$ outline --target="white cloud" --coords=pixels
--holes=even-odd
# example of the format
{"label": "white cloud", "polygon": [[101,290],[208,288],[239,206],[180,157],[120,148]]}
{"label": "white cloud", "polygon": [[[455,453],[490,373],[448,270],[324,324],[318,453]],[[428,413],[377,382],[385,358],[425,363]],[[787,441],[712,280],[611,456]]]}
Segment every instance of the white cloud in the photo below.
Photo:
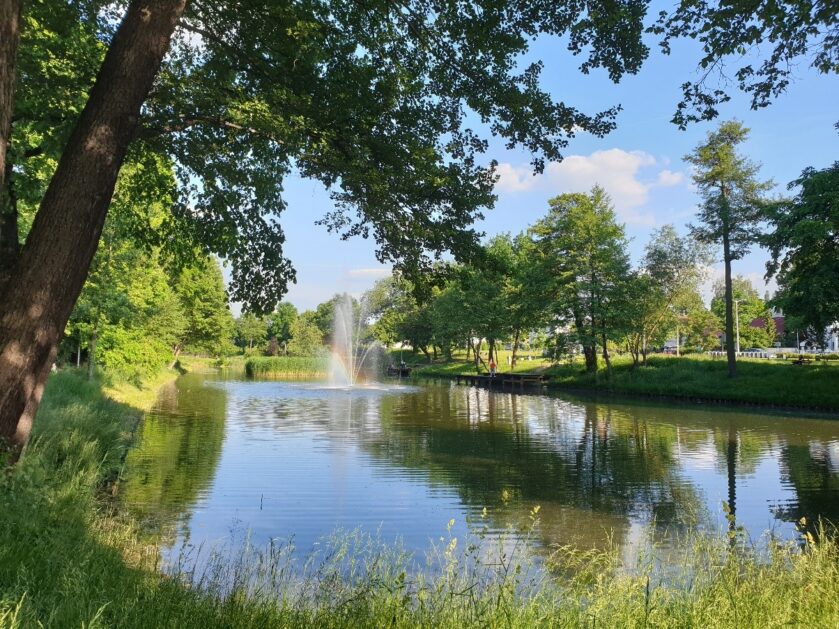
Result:
{"label": "white cloud", "polygon": [[[629,223],[650,225],[656,223],[652,215],[639,209],[647,203],[651,189],[658,187],[668,187],[680,185],[686,181],[684,173],[662,168],[667,163],[643,151],[627,151],[617,148],[593,152],[589,155],[570,155],[561,162],[549,164],[541,175],[534,176],[529,166],[514,166],[508,163],[501,163],[498,167],[499,180],[497,186],[499,192],[515,193],[536,190],[549,190],[556,193],[589,191],[595,184],[601,185],[611,196],[617,212],[622,219]],[[641,172],[658,166],[662,169],[650,176],[643,176]]]}
{"label": "white cloud", "polygon": [[391,269],[384,267],[375,267],[373,268],[359,268],[347,270],[345,274],[348,279],[378,279],[390,276],[391,274]]}
{"label": "white cloud", "polygon": [[661,187],[667,187],[679,185],[686,180],[684,173],[676,171],[676,172],[666,169],[659,172],[656,181],[656,186]]}

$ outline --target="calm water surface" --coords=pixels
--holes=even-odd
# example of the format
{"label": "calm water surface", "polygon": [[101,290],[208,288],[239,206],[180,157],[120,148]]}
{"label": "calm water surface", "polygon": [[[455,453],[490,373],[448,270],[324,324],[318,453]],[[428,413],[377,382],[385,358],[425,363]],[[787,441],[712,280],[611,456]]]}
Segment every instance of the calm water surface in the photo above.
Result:
{"label": "calm water surface", "polygon": [[731,504],[737,524],[756,540],[768,529],[785,538],[795,535],[795,521],[821,515],[839,523],[839,422],[692,406],[665,406],[585,401],[553,395],[524,395],[427,382],[389,390],[335,391],[317,383],[246,381],[188,374],[168,389],[140,427],[136,446],[129,454],[123,495],[125,503],[153,530],[163,535],[165,556],[186,546],[228,544],[249,534],[254,543],[291,539],[302,553],[337,529],[366,531],[388,542],[400,539],[408,549],[425,551],[454,518],[454,534],[463,535],[470,520],[489,526],[491,533],[526,524],[532,507],[541,506],[537,543],[545,547],[558,544],[604,547],[610,540],[628,551],[649,535],[662,544],[683,528],[726,529],[722,503]]}

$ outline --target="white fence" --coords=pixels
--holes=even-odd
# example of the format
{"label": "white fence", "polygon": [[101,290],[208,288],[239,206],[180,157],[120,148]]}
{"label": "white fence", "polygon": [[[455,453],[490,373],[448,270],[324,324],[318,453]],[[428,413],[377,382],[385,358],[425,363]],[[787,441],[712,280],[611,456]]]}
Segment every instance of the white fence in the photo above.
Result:
{"label": "white fence", "polygon": [[[742,351],[735,354],[739,357],[756,358],[763,358],[767,359],[776,357],[780,354],[778,352],[756,351]],[[708,353],[713,357],[726,357],[727,353],[724,351],[712,351]]]}

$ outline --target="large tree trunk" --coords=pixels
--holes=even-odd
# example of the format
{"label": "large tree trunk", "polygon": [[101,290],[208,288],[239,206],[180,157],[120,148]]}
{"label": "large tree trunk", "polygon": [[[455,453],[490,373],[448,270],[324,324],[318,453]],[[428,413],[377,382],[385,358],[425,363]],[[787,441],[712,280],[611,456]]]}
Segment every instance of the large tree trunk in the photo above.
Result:
{"label": "large tree trunk", "polygon": [[17,212],[10,186],[11,164],[8,155],[10,143],[16,76],[16,62],[20,31],[21,0],[0,0],[0,295],[9,277],[11,267],[18,258]]}
{"label": "large tree trunk", "polygon": [[28,439],[40,398],[64,328],[85,280],[98,242],[117,178],[129,144],[136,131],[141,109],[169,46],[172,34],[188,0],[133,0],[112,41],[85,107],[64,151],[41,204],[26,242],[0,299],[0,439],[12,452],[12,459],[16,458]]}
{"label": "large tree trunk", "polygon": [[723,239],[725,277],[725,318],[726,340],[726,349],[728,368],[728,373],[730,378],[736,378],[736,358],[735,337],[733,307],[733,293],[731,271],[731,258],[728,234],[725,233]]}

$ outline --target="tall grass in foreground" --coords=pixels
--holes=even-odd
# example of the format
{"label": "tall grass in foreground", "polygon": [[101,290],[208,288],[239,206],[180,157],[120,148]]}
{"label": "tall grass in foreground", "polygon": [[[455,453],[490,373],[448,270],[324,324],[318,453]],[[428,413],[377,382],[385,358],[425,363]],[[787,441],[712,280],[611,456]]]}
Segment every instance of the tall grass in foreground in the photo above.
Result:
{"label": "tall grass in foreground", "polygon": [[307,357],[253,357],[246,360],[245,365],[245,372],[248,377],[279,378],[287,377],[291,378],[318,377],[326,375],[328,368],[328,360],[325,356]]}
{"label": "tall grass in foreground", "polygon": [[664,582],[650,560],[624,567],[616,552],[557,549],[547,561],[552,570],[533,571],[509,545],[488,540],[460,540],[448,536],[419,563],[398,548],[357,534],[337,535],[306,560],[296,560],[286,544],[210,555],[205,562],[186,555],[184,564],[165,575],[159,572],[159,554],[154,546],[146,544],[131,520],[112,505],[102,484],[116,476],[127,440],[125,428],[136,416],[135,410],[104,399],[97,387],[69,373],[51,378],[37,425],[38,435],[17,469],[0,479],[0,627],[307,627],[703,627],[837,626],[839,622],[839,547],[835,541],[804,538],[802,546],[772,543],[762,555],[741,543],[732,550],[728,539],[695,537],[682,565],[668,571]]}

